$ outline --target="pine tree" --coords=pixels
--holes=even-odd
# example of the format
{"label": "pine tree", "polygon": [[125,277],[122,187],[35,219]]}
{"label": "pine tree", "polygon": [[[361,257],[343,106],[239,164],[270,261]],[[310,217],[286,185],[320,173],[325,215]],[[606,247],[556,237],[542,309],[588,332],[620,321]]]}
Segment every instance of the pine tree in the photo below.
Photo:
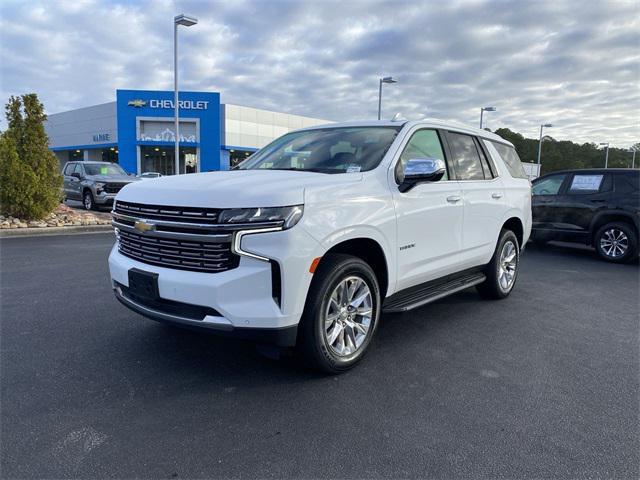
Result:
{"label": "pine tree", "polygon": [[60,203],[62,180],[55,155],[48,148],[48,139],[44,127],[45,115],[43,106],[35,94],[24,94],[20,98],[11,96],[5,108],[8,125],[7,131],[3,133],[3,143],[0,152],[0,180],[2,184],[0,198],[0,208],[3,213],[26,219],[42,219]]}

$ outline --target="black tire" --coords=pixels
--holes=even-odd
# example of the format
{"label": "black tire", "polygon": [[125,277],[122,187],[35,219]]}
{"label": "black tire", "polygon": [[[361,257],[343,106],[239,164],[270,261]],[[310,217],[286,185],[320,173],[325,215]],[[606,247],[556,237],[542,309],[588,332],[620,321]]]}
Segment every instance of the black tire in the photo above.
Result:
{"label": "black tire", "polygon": [[603,226],[597,231],[593,241],[596,251],[601,258],[607,261],[615,263],[624,263],[632,261],[638,257],[638,236],[634,228],[627,223],[618,221],[609,223]]}
{"label": "black tire", "polygon": [[[381,305],[379,285],[375,274],[369,265],[357,257],[341,254],[328,254],[322,260],[315,273],[308,294],[304,312],[298,330],[297,350],[308,366],[328,373],[337,374],[348,370],[361,360],[369,347],[379,322]],[[341,283],[355,278],[361,280],[368,287],[370,295],[371,313],[367,331],[361,343],[352,354],[338,355],[327,337],[330,333],[325,327],[325,314],[336,305],[335,301],[330,308],[331,296]],[[362,333],[344,325],[343,330],[343,344],[352,339],[345,332],[353,332],[353,338]],[[353,279],[351,285],[358,285]],[[359,316],[352,312],[355,319]]]}
{"label": "black tire", "polygon": [[95,203],[91,191],[87,190],[83,193],[83,205],[86,211],[87,210],[94,210],[95,208]]}
{"label": "black tire", "polygon": [[[488,299],[501,299],[505,298],[510,294],[514,287],[517,279],[520,263],[520,248],[518,240],[515,234],[510,230],[502,230],[495,250],[490,262],[485,268],[486,281],[476,287],[481,296]],[[501,269],[502,271],[501,257],[507,243],[511,243],[515,249],[515,268],[512,279],[506,288],[501,282]]]}

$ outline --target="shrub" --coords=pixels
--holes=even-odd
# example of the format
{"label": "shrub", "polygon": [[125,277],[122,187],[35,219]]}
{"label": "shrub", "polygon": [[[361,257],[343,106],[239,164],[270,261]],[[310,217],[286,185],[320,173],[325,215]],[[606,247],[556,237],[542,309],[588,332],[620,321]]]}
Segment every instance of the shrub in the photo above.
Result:
{"label": "shrub", "polygon": [[43,105],[38,99],[36,94],[27,94],[20,97],[11,97],[6,106],[6,115],[8,123],[8,130],[3,132],[0,141],[0,211],[5,214],[27,219],[41,219],[54,210],[60,201],[62,181],[56,156],[48,149],[48,139],[44,129],[45,114]]}

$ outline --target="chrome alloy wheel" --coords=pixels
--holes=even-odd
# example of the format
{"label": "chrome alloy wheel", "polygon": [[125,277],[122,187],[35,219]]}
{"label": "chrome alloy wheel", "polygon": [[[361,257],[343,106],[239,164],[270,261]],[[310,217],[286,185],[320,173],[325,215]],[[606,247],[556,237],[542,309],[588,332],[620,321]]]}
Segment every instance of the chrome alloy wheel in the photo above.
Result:
{"label": "chrome alloy wheel", "polygon": [[93,200],[90,193],[85,193],[84,198],[84,206],[86,210],[92,210],[93,206]]}
{"label": "chrome alloy wheel", "polygon": [[335,288],[332,293],[324,315],[324,334],[326,345],[332,353],[340,357],[350,356],[359,350],[363,344],[370,330],[373,312],[373,299],[369,286],[360,276],[349,276],[341,281]]}
{"label": "chrome alloy wheel", "polygon": [[498,276],[500,287],[504,292],[508,292],[514,284],[518,263],[517,248],[513,241],[509,240],[502,246],[502,252],[501,250]]}
{"label": "chrome alloy wheel", "polygon": [[626,254],[629,247],[629,240],[625,232],[617,228],[610,228],[604,232],[600,239],[600,248],[605,255],[612,258],[618,258]]}

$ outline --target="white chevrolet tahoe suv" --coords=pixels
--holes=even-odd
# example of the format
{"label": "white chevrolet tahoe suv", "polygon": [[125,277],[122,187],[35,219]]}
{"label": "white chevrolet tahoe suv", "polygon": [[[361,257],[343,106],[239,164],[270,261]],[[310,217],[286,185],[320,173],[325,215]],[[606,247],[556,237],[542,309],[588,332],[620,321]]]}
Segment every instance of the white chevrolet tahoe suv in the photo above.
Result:
{"label": "white chevrolet tahoe suv", "polygon": [[513,145],[493,133],[437,121],[377,122],[333,124],[295,131],[282,136],[244,161],[234,170],[166,177],[131,184],[119,191],[112,215],[117,239],[109,258],[110,274],[117,299],[132,310],[153,319],[296,349],[309,364],[329,372],[345,371],[361,359],[368,348],[384,312],[404,312],[474,285],[483,297],[498,299],[508,296],[517,280],[520,255],[531,231],[531,189]]}

